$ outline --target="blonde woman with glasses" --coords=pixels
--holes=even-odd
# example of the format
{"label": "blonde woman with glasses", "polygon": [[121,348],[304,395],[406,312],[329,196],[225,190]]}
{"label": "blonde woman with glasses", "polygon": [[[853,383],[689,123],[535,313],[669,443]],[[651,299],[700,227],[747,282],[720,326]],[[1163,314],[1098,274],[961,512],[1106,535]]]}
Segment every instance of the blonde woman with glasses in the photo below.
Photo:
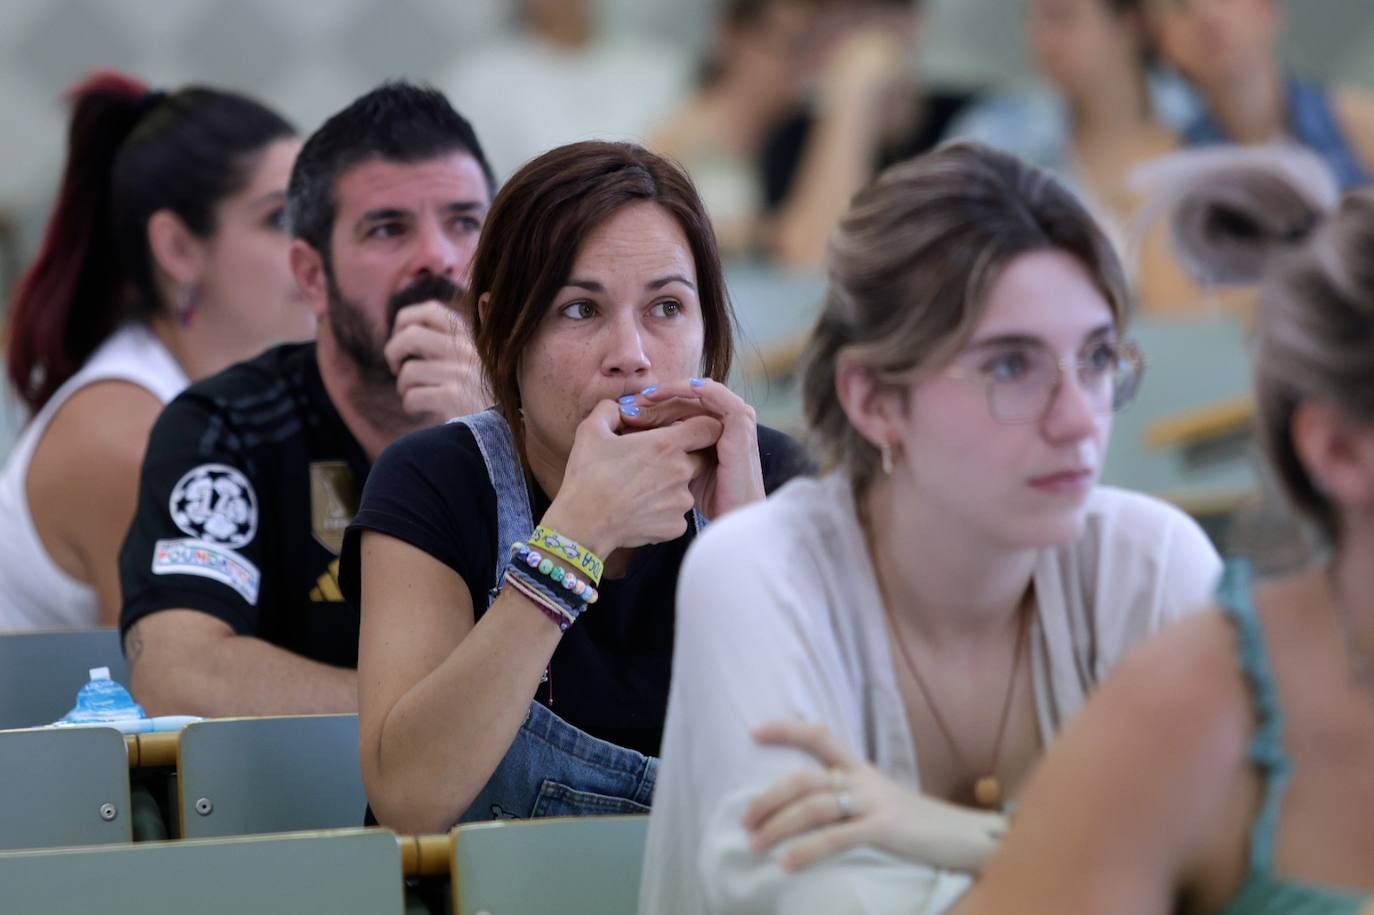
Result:
{"label": "blonde woman with glasses", "polygon": [[1192,520],[1156,499],[1097,485],[1113,414],[1131,400],[1143,373],[1142,355],[1124,336],[1130,312],[1126,284],[1110,244],[1071,194],[1046,173],[983,147],[959,144],[892,168],[858,195],[830,241],[828,301],[810,342],[803,387],[807,419],[831,470],[818,478],[793,481],[769,501],[723,518],[691,548],[679,580],[677,642],[660,774],[649,833],[640,912],[937,912],[959,897],[998,842],[1009,806],[1034,762],[1131,644],[1206,601],[1220,571],[1218,555]]}

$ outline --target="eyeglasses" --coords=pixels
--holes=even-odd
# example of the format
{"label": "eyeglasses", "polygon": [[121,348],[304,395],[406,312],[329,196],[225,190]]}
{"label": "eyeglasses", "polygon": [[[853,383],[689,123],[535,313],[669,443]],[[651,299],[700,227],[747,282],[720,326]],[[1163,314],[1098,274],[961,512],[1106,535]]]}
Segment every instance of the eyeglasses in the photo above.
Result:
{"label": "eyeglasses", "polygon": [[1045,345],[1033,342],[1018,342],[996,345],[977,352],[976,365],[951,367],[940,373],[947,377],[985,384],[990,412],[997,421],[1010,424],[1036,422],[1045,416],[1061,388],[1064,372],[1074,369],[1082,395],[1095,413],[1106,415],[1123,409],[1135,396],[1145,368],[1143,355],[1133,341],[1102,340],[1091,344],[1079,356],[1060,359]]}

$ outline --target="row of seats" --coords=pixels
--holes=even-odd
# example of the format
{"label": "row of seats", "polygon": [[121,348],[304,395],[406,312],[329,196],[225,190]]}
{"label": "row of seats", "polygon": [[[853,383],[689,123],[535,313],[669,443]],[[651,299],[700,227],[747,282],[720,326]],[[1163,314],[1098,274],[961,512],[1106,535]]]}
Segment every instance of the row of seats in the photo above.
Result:
{"label": "row of seats", "polygon": [[172,767],[176,789],[174,834],[184,838],[204,838],[361,825],[366,803],[358,761],[358,723],[354,714],[271,718],[209,720],[190,724],[180,732],[126,736],[106,727],[0,731],[0,811],[0,849],[127,842],[142,836],[135,827],[136,813],[131,798],[130,770]]}
{"label": "row of seats", "polygon": [[0,879],[6,912],[141,914],[149,912],[196,912],[205,915],[240,915],[244,912],[329,912],[338,915],[400,915],[408,911],[403,879],[442,865],[451,875],[453,904],[456,915],[631,915],[636,911],[646,816],[506,821],[466,825],[433,842],[400,838],[384,829],[354,829],[258,836],[0,852]]}
{"label": "row of seats", "polygon": [[[357,765],[357,720],[353,715],[209,720],[190,725],[179,734],[123,735],[110,728],[0,730],[0,876],[6,911],[87,912],[181,911],[220,912],[262,911],[403,912],[403,877],[450,877],[456,913],[633,913],[636,908],[646,817],[625,817],[512,821],[464,825],[446,836],[400,837],[385,829],[332,828],[360,823],[365,802]],[[148,768],[173,770],[182,840],[137,842],[139,809],[129,775]]]}
{"label": "row of seats", "polygon": [[[406,888],[406,877],[449,887],[456,913],[632,913],[636,910],[646,817],[557,819],[464,825],[443,836],[399,837],[386,829],[359,829],[366,803],[358,763],[358,723],[353,715],[208,720],[191,724],[176,733],[124,735],[111,728],[31,728],[54,720],[67,710],[90,667],[109,666],[113,677],[127,683],[115,632],[99,631],[0,635],[0,728],[0,748],[0,883],[4,912],[268,912],[411,913],[426,910]],[[165,824],[149,784],[176,787],[168,792],[171,824]],[[139,841],[171,834],[174,841]]]}

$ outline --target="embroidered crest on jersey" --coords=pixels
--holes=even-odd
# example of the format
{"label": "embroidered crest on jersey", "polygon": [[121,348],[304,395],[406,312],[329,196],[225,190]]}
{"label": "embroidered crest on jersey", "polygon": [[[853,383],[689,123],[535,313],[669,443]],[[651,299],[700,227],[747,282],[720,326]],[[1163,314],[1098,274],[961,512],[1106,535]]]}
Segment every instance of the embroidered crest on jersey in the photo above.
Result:
{"label": "embroidered crest on jersey", "polygon": [[163,540],[156,541],[151,570],[154,575],[180,574],[197,576],[217,581],[234,589],[251,605],[256,605],[261,577],[258,568],[244,556],[218,544],[198,539]]}
{"label": "embroidered crest on jersey", "polygon": [[257,532],[258,508],[254,491],[248,479],[234,467],[218,463],[200,465],[184,475],[173,488],[169,502],[169,512],[174,523],[192,538],[235,549],[250,543]]}
{"label": "embroidered crest on jersey", "polygon": [[311,462],[309,469],[310,476],[312,533],[319,542],[337,556],[341,551],[344,533],[357,511],[359,502],[353,474],[347,463],[340,461]]}

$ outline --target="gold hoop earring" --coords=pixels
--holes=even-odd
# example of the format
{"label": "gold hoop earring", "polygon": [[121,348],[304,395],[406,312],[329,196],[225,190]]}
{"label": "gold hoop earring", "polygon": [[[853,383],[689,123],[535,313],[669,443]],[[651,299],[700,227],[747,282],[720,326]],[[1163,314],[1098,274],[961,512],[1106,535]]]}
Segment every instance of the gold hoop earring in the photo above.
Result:
{"label": "gold hoop earring", "polygon": [[880,447],[880,453],[881,467],[884,474],[890,476],[893,469],[893,464],[892,447],[890,443],[883,443]]}

